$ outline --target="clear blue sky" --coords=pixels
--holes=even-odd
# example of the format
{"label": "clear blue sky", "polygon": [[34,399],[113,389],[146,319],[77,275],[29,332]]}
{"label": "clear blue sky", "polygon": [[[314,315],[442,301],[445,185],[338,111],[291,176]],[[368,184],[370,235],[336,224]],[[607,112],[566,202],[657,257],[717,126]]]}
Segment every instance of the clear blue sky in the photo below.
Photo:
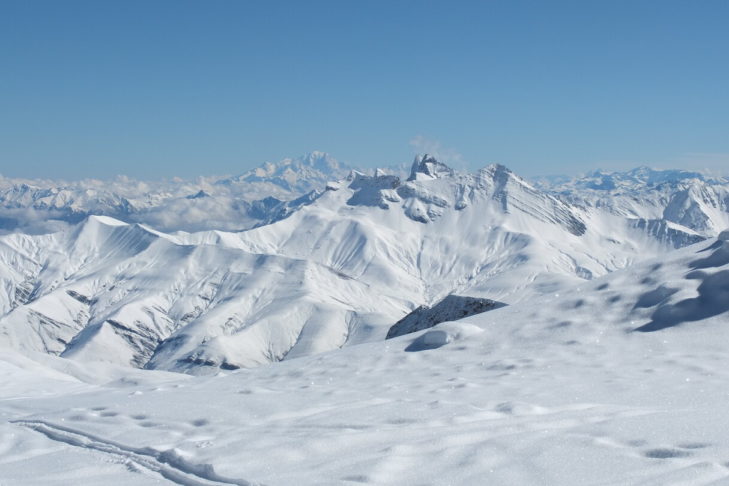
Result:
{"label": "clear blue sky", "polygon": [[30,177],[108,177],[118,174],[151,178],[239,173],[260,163],[321,149],[350,164],[366,167],[410,162],[414,152],[435,147],[455,164],[474,168],[498,161],[525,175],[580,172],[597,167],[616,168],[640,165],[729,168],[729,1],[481,1],[477,2],[379,1],[74,1],[0,0],[0,175]]}

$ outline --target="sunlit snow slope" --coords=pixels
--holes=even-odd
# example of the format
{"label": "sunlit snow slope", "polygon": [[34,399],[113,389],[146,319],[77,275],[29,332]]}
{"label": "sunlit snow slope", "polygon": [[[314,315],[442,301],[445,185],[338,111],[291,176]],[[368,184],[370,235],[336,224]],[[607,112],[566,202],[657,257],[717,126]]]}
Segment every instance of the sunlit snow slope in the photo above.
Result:
{"label": "sunlit snow slope", "polygon": [[[729,179],[706,176],[700,173],[681,170],[658,170],[642,167],[625,172],[613,172],[595,171],[582,177],[570,178],[544,179],[537,181],[539,187],[570,203],[599,211],[605,211],[628,218],[636,226],[657,234],[663,233],[667,236],[678,228],[706,236],[715,236],[729,225]],[[674,234],[675,242],[688,237]]]}
{"label": "sunlit snow slope", "polygon": [[252,369],[195,378],[152,371],[124,370],[100,364],[90,367],[44,355],[32,355],[32,360],[10,351],[0,355],[0,381],[8,393],[0,403],[0,478],[12,485],[263,484],[272,485],[399,484],[691,485],[725,484],[729,479],[729,422],[725,416],[729,359],[725,349],[729,336],[729,233],[591,281],[557,283],[549,294],[413,334]]}

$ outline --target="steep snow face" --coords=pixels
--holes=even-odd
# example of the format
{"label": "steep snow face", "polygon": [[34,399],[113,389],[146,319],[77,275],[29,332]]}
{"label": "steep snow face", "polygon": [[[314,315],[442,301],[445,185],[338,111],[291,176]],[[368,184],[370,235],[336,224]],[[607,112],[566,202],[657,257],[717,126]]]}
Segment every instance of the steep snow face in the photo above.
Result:
{"label": "steep snow face", "polygon": [[[595,279],[557,286],[547,295],[401,337],[247,370],[225,371],[209,377],[172,376],[156,371],[121,370],[94,362],[93,367],[46,356],[22,357],[11,351],[0,353],[0,380],[4,394],[0,404],[0,466],[4,482],[20,486],[43,484],[121,485],[158,484],[171,477],[178,484],[264,484],[271,485],[372,484],[385,485],[424,484],[487,484],[630,485],[724,484],[728,481],[729,423],[725,417],[729,356],[725,351],[729,333],[727,235]],[[683,313],[689,306],[704,310],[702,315]],[[661,329],[643,328],[658,321]]]}
{"label": "steep snow face", "polygon": [[[656,236],[667,235],[664,228],[668,225],[685,233],[708,237],[716,235],[729,225],[729,180],[704,176],[700,173],[677,170],[656,170],[643,167],[626,172],[606,172],[596,171],[585,176],[571,179],[539,179],[538,186],[573,204],[580,205],[595,211],[607,211],[611,213],[633,219],[636,225],[657,230]],[[674,247],[684,246],[686,235],[677,236]]]}
{"label": "steep snow face", "polygon": [[110,182],[91,180],[69,183],[40,180],[26,181],[0,178],[0,231],[51,232],[61,227],[61,222],[75,224],[89,215],[104,215],[132,223],[143,223],[165,231],[236,230],[246,229],[262,223],[285,211],[286,202],[312,192],[323,190],[327,182],[345,177],[351,169],[323,152],[313,152],[307,155],[293,159],[288,158],[276,163],[266,163],[260,167],[235,177],[201,177],[194,181],[175,180],[167,181],[137,181],[122,177]]}

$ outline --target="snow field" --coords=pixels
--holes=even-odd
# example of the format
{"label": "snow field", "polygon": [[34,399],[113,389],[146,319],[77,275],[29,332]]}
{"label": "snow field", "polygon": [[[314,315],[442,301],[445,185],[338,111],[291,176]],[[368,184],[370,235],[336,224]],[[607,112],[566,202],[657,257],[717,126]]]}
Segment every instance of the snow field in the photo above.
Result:
{"label": "snow field", "polygon": [[[256,368],[197,378],[109,367],[99,369],[107,384],[85,383],[81,364],[65,373],[56,357],[37,363],[27,358],[2,356],[5,389],[17,390],[18,399],[0,400],[5,430],[17,436],[2,441],[18,453],[0,455],[0,476],[15,484],[45,484],[37,478],[53,478],[66,467],[53,464],[54,453],[68,452],[66,463],[92,457],[82,484],[104,484],[110,477],[120,484],[142,484],[151,479],[166,484],[291,484],[651,484],[723,484],[729,480],[729,424],[722,412],[727,400],[727,315],[725,311],[651,332],[636,332],[662,310],[702,295],[698,289],[711,275],[722,275],[729,265],[719,258],[728,243],[715,239],[589,282],[564,286],[549,295],[383,342],[369,343]],[[93,462],[104,456],[113,464],[106,467]],[[654,292],[661,287],[675,289],[670,295]],[[702,265],[703,279],[695,278],[696,265]],[[173,480],[154,469],[165,466]],[[122,455],[129,466],[116,469]],[[429,346],[412,348],[420,340]]]}

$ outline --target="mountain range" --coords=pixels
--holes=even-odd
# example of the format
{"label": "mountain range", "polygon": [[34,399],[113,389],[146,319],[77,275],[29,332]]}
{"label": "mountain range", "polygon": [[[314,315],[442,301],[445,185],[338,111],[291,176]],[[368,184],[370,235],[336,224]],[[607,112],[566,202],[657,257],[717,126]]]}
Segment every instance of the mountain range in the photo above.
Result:
{"label": "mountain range", "polygon": [[[0,356],[0,477],[9,484],[151,485],[156,484],[199,485],[472,484],[647,485],[725,484],[729,476],[726,464],[729,424],[725,418],[729,303],[729,231],[718,236],[588,281],[578,278],[552,284],[550,292],[506,306],[462,296],[411,313],[396,331],[417,331],[354,346],[249,369],[221,368],[209,377],[135,369],[96,360],[64,359],[42,353],[4,349]],[[82,228],[115,243],[119,265],[142,245],[131,227],[97,219]],[[154,266],[136,278],[128,265],[126,276],[150,286],[161,276]],[[280,263],[267,259],[257,262],[280,275]],[[74,294],[77,303],[94,307],[93,297]],[[109,322],[111,332],[126,324]],[[231,272],[244,264],[231,260]],[[464,317],[485,307],[492,310]]]}
{"label": "mountain range", "polygon": [[142,223],[164,231],[241,230],[256,226],[274,214],[281,212],[294,199],[323,190],[327,181],[345,177],[352,169],[322,152],[313,152],[304,156],[263,165],[238,176],[230,177],[200,177],[195,180],[174,179],[161,181],[141,181],[121,176],[112,181],[86,180],[71,182],[47,180],[28,180],[0,178],[0,232],[47,233],[81,221],[91,215],[108,216],[131,223]]}
{"label": "mountain range", "polygon": [[459,172],[428,155],[417,156],[408,175],[379,170],[368,175],[345,166],[319,152],[266,165],[240,176],[191,182],[169,181],[157,185],[121,179],[107,186],[91,181],[70,184],[4,181],[0,198],[6,232],[0,239],[0,343],[27,352],[42,352],[84,361],[105,361],[120,365],[204,374],[227,369],[247,368],[371,341],[383,340],[392,326],[421,306],[434,306],[453,295],[496,301],[511,305],[551,293],[567,284],[593,279],[643,260],[715,236],[729,225],[729,182],[683,171],[658,171],[642,168],[625,173],[591,173],[585,177],[527,181],[499,164],[471,173]]}

